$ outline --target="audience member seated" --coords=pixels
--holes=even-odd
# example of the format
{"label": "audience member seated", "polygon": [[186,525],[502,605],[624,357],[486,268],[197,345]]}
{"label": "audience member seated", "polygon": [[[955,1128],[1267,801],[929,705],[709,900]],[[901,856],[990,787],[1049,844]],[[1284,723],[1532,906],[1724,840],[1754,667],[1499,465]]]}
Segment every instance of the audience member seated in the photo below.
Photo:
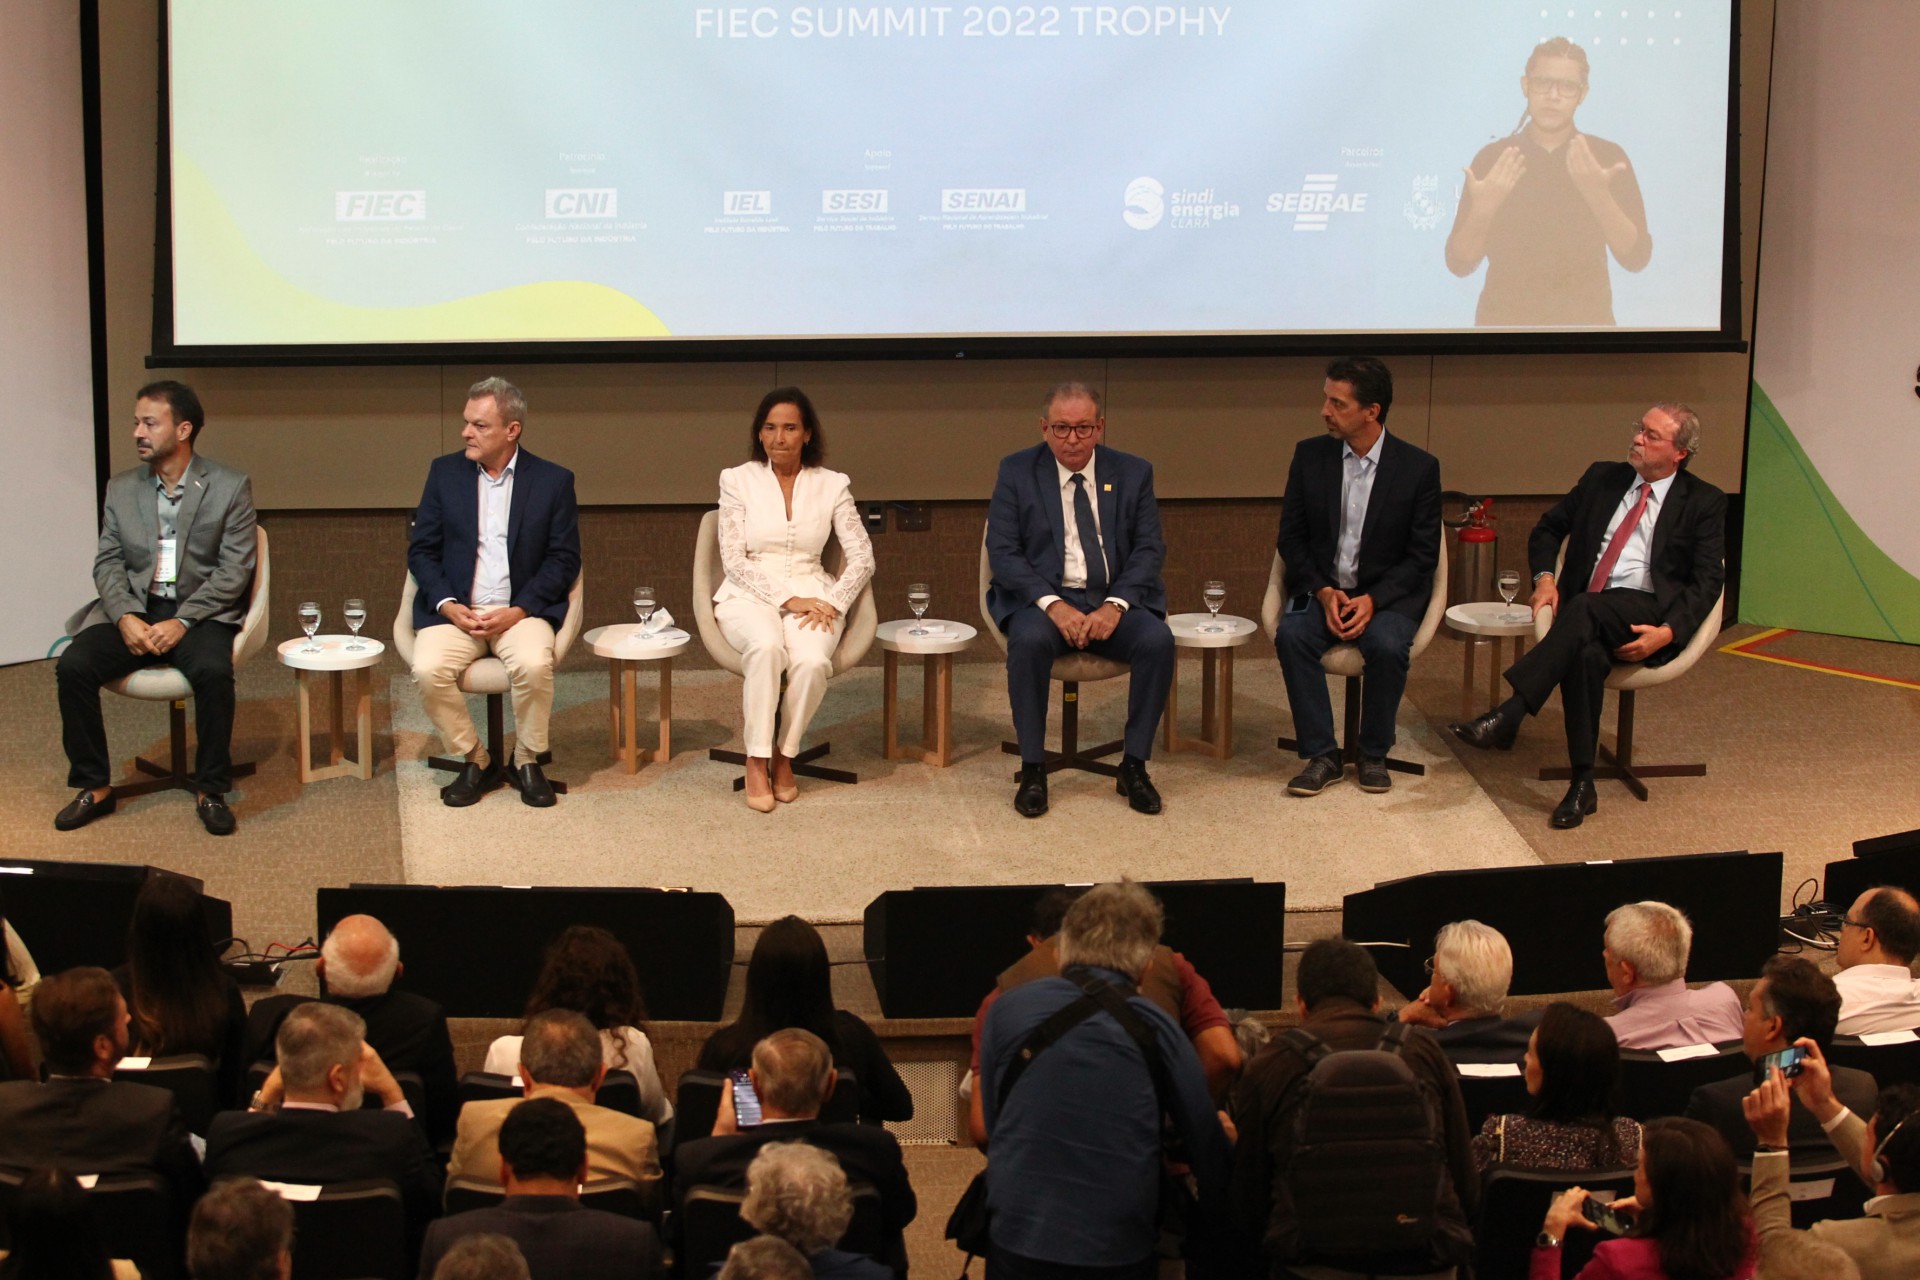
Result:
{"label": "audience member seated", "polygon": [[904,1121],[913,1118],[913,1099],[870,1027],[856,1015],[834,1007],[827,951],[819,933],[808,923],[791,914],[762,929],[747,968],[743,1006],[738,1020],[714,1032],[701,1048],[696,1068],[723,1073],[748,1068],[758,1043],[775,1031],[795,1027],[807,1030],[827,1044],[837,1065],[854,1073],[860,1089],[858,1115],[863,1122]]}
{"label": "audience member seated", "polygon": [[1920,908],[1911,894],[1896,887],[1876,887],[1863,892],[1853,903],[1839,935],[1836,952],[1841,971],[1834,979],[1842,1001],[1837,1033],[1847,1035],[1920,1028],[1920,983],[1915,982],[1910,968],[1920,949]]}
{"label": "audience member seated", "polygon": [[[1743,1102],[1758,1148],[1752,1163],[1751,1200],[1764,1260],[1775,1243],[1793,1235],[1788,1188],[1793,1127],[1799,1114],[1811,1114],[1833,1135],[1834,1144],[1859,1166],[1876,1193],[1859,1219],[1818,1221],[1807,1232],[1816,1240],[1837,1246],[1854,1261],[1863,1280],[1909,1280],[1920,1273],[1920,1085],[1905,1082],[1882,1090],[1873,1119],[1865,1122],[1835,1096],[1823,1055],[1808,1041],[1809,1055],[1799,1076],[1789,1081],[1775,1069]],[[1763,1275],[1777,1280],[1770,1261]]]}
{"label": "audience member seated", "polygon": [[217,1183],[195,1206],[187,1237],[187,1262],[194,1280],[290,1280],[295,1219],[290,1203],[252,1178],[230,1178]]}
{"label": "audience member seated", "polygon": [[[1603,1240],[1575,1280],[1747,1280],[1756,1275],[1755,1240],[1735,1161],[1724,1140],[1709,1126],[1685,1118],[1669,1117],[1649,1122],[1644,1132],[1633,1197],[1615,1201],[1614,1207],[1637,1221],[1632,1237]],[[1562,1273],[1561,1246],[1569,1230],[1598,1230],[1582,1213],[1587,1191],[1575,1186],[1557,1197],[1548,1210],[1531,1262],[1531,1280],[1558,1280]]]}
{"label": "audience member seated", "polygon": [[1096,1275],[1122,1280],[1155,1276],[1168,1119],[1198,1188],[1197,1216],[1206,1220],[1220,1217],[1230,1152],[1196,1055],[1174,1019],[1137,991],[1162,937],[1163,910],[1154,896],[1138,883],[1122,881],[1093,886],[1069,907],[1059,932],[1060,976],[1038,978],[1006,993],[989,1014],[982,1038],[980,1086],[992,1152],[986,1171],[987,1202],[991,1211],[988,1271],[996,1276],[1057,1277]]}
{"label": "audience member seated", "polygon": [[733,1245],[715,1280],[813,1280],[815,1273],[807,1257],[785,1241],[773,1236],[760,1236]]}
{"label": "audience member seated", "polygon": [[531,1280],[527,1263],[517,1244],[509,1237],[495,1233],[481,1233],[462,1237],[444,1252],[430,1280]]}
{"label": "audience member seated", "polygon": [[[1176,1020],[1192,1043],[1207,1079],[1210,1095],[1222,1102],[1244,1060],[1235,1028],[1215,998],[1207,981],[1182,954],[1163,945],[1158,946],[1138,992]],[[1068,907],[1086,890],[1086,886],[1062,886],[1046,890],[1036,902],[1026,938],[1030,951],[998,975],[995,989],[987,994],[976,1013],[972,1031],[972,1057],[967,1089],[970,1136],[975,1146],[985,1148],[987,1138],[979,1087],[981,1034],[989,1011],[1004,992],[1037,978],[1059,975],[1060,965],[1055,938]]]}
{"label": "audience member seated", "polygon": [[185,878],[158,874],[147,879],[136,898],[128,930],[126,964],[113,972],[131,1012],[129,1054],[156,1057],[199,1054],[216,1063],[216,1098],[221,1105],[231,1105],[240,1095],[246,1067],[243,1049],[247,1012],[238,984],[221,967],[206,921],[201,895]]}
{"label": "audience member seated", "polygon": [[585,1131],[572,1108],[555,1098],[531,1098],[516,1105],[502,1124],[499,1136],[500,1176],[507,1192],[502,1204],[445,1217],[429,1227],[421,1253],[420,1280],[433,1280],[442,1258],[458,1241],[475,1234],[500,1234],[512,1239],[524,1257],[531,1280],[632,1280],[656,1275],[660,1267],[660,1243],[650,1224],[579,1205],[579,1186],[588,1174]]}
{"label": "audience member seated", "polygon": [[747,1169],[748,1192],[740,1210],[742,1219],[759,1231],[787,1242],[808,1259],[815,1280],[893,1280],[893,1271],[871,1258],[836,1248],[853,1218],[853,1202],[847,1178],[834,1155],[806,1142],[775,1142],[761,1148]]}
{"label": "audience member seated", "polygon": [[[1803,957],[1774,956],[1764,965],[1762,978],[1749,992],[1742,1046],[1757,1071],[1762,1058],[1808,1038],[1824,1053],[1830,1049],[1841,1000],[1832,979]],[[1694,1089],[1685,1114],[1715,1127],[1742,1162],[1754,1155],[1753,1133],[1743,1117],[1742,1101],[1754,1085],[1754,1073],[1743,1074]],[[1862,1114],[1871,1112],[1877,1087],[1872,1076],[1857,1069],[1836,1066],[1831,1073],[1833,1089],[1842,1103]],[[1804,1106],[1795,1106],[1790,1134],[1796,1151],[1813,1160],[1830,1159],[1835,1148],[1817,1120]]]}
{"label": "audience member seated", "polygon": [[678,1145],[672,1153],[674,1194],[683,1201],[687,1190],[698,1185],[745,1191],[749,1167],[761,1148],[772,1142],[804,1141],[833,1154],[850,1180],[874,1187],[880,1194],[884,1235],[883,1259],[905,1263],[901,1232],[918,1210],[897,1139],[880,1126],[824,1122],[817,1118],[834,1085],[834,1066],[828,1047],[818,1036],[797,1027],[773,1032],[753,1047],[749,1077],[761,1103],[762,1124],[746,1127],[738,1125],[730,1090],[723,1090],[714,1136]]}
{"label": "audience member seated", "polygon": [[[521,1056],[515,1070],[522,1080],[525,1098],[552,1097],[571,1108],[586,1132],[590,1181],[618,1178],[649,1185],[661,1178],[655,1129],[651,1122],[594,1104],[595,1095],[608,1069],[604,1062],[601,1036],[585,1016],[567,1009],[551,1009],[532,1016],[520,1041]],[[508,1114],[522,1103],[518,1099],[471,1101],[460,1111],[457,1136],[448,1170],[448,1176],[500,1181],[499,1131]]]}
{"label": "audience member seated", "polygon": [[1666,903],[1645,901],[1619,906],[1607,916],[1604,933],[1603,961],[1618,1011],[1607,1019],[1622,1049],[1649,1050],[1730,1041],[1741,1037],[1743,1022],[1739,997],[1723,982],[1693,990],[1684,983],[1693,929],[1684,914]]}
{"label": "audience member seated", "polygon": [[1804,1232],[1789,1230],[1769,1238],[1761,1237],[1757,1275],[1764,1280],[1862,1280],[1860,1270],[1849,1256],[1835,1245],[1818,1240]]}
{"label": "audience member seated", "polygon": [[1470,919],[1444,925],[1435,936],[1435,951],[1428,963],[1429,985],[1398,1012],[1399,1020],[1427,1028],[1455,1063],[1501,1063],[1518,1061],[1528,1048],[1530,1034],[1540,1015],[1509,1019],[1502,1016],[1514,966],[1510,946],[1498,929]]}
{"label": "audience member seated", "polygon": [[[398,941],[381,921],[367,914],[343,917],[327,935],[314,969],[325,1001],[356,1012],[366,1024],[366,1039],[391,1072],[418,1074],[425,1089],[424,1128],[435,1145],[451,1140],[459,1107],[458,1077],[445,1011],[436,1001],[392,986],[404,973]],[[281,1018],[308,997],[288,995],[257,1000],[250,1011],[246,1060],[250,1064],[270,1056]]]}
{"label": "audience member seated", "polygon": [[130,1014],[112,976],[103,968],[77,967],[41,980],[35,989],[29,1017],[50,1077],[42,1084],[29,1081],[0,1082],[0,1165],[24,1170],[52,1164],[75,1174],[155,1173],[169,1181],[182,1222],[206,1182],[171,1092],[148,1085],[113,1081],[113,1068],[127,1052]]}
{"label": "audience member seated", "polygon": [[5,1219],[10,1249],[0,1251],[0,1280],[139,1280],[140,1272],[130,1260],[109,1258],[88,1206],[87,1193],[73,1176],[58,1168],[47,1167],[29,1173],[9,1202]]}
{"label": "audience member seated", "polygon": [[[399,1085],[364,1037],[365,1025],[357,1013],[317,1000],[293,1008],[282,1021],[276,1040],[277,1065],[246,1112],[226,1112],[216,1116],[207,1136],[205,1166],[208,1177],[235,1175],[302,1184],[327,1184],[370,1179],[389,1179],[398,1185],[414,1229],[437,1214],[441,1183],[433,1158]],[[379,1098],[381,1109],[362,1109],[367,1091]]]}
{"label": "audience member seated", "polygon": [[4,901],[0,900],[0,961],[0,1080],[31,1080],[35,1078],[35,1069],[26,1028],[25,1016],[19,994],[27,978],[20,970],[26,966],[16,961],[12,944],[17,936],[5,918]]}
{"label": "audience member seated", "polygon": [[1475,1166],[1484,1174],[1490,1167],[1579,1172],[1627,1167],[1637,1163],[1641,1139],[1640,1123],[1615,1111],[1619,1085],[1619,1049],[1611,1031],[1599,1016],[1570,1004],[1557,1002],[1546,1007],[1524,1053],[1524,1079],[1532,1104],[1527,1115],[1490,1115],[1471,1143]]}
{"label": "audience member seated", "polygon": [[[1301,955],[1296,981],[1296,1003],[1304,1031],[1338,1056],[1339,1051],[1389,1049],[1392,1039],[1404,1037],[1396,1055],[1437,1100],[1446,1170],[1432,1210],[1433,1232],[1418,1256],[1381,1259],[1381,1270],[1437,1271],[1470,1263],[1474,1244],[1467,1224],[1478,1200],[1479,1183],[1471,1153],[1467,1118],[1454,1067],[1439,1046],[1423,1030],[1391,1024],[1379,1014],[1379,973],[1369,952],[1345,938],[1324,938],[1311,943]],[[1283,1032],[1248,1064],[1233,1094],[1231,1112],[1240,1135],[1234,1151],[1232,1199],[1241,1232],[1258,1245],[1274,1277],[1286,1276],[1289,1263],[1313,1262],[1312,1250],[1304,1246],[1301,1214],[1295,1213],[1301,1186],[1294,1181],[1293,1121],[1303,1090],[1294,1086],[1315,1067],[1295,1040]]]}
{"label": "audience member seated", "polygon": [[[652,1047],[645,1030],[645,1010],[639,977],[626,947],[610,932],[599,927],[574,925],[564,930],[548,948],[525,1013],[528,1019],[555,1008],[580,1013],[601,1033],[604,1062],[610,1070],[630,1072],[640,1092],[640,1114],[656,1126],[671,1120],[672,1110],[657,1073]],[[521,1036],[502,1036],[489,1047],[483,1070],[496,1074],[510,1075],[521,1058]]]}

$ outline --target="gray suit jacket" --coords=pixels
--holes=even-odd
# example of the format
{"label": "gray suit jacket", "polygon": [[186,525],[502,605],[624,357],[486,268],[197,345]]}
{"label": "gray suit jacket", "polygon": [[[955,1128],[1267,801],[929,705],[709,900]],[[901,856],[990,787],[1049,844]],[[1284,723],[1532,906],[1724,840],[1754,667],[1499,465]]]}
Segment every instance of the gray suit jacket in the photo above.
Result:
{"label": "gray suit jacket", "polygon": [[[177,617],[190,623],[211,620],[238,626],[244,621],[256,562],[255,515],[248,476],[195,453],[186,470],[178,523],[180,540]],[[93,576],[106,617],[115,624],[126,612],[143,613],[153,579],[158,540],[157,493],[149,467],[141,465],[112,477],[107,487]]]}
{"label": "gray suit jacket", "polygon": [[[1920,1273],[1920,1193],[1902,1193],[1871,1200],[1864,1216],[1858,1219],[1817,1221],[1808,1231],[1815,1239],[1838,1246],[1855,1261],[1864,1280],[1905,1280]],[[1791,1233],[1791,1207],[1788,1188],[1789,1160],[1755,1158],[1750,1196],[1754,1223],[1760,1240],[1763,1269],[1769,1238]],[[1856,1113],[1846,1116],[1833,1135],[1835,1146],[1853,1160],[1863,1146],[1866,1124]]]}

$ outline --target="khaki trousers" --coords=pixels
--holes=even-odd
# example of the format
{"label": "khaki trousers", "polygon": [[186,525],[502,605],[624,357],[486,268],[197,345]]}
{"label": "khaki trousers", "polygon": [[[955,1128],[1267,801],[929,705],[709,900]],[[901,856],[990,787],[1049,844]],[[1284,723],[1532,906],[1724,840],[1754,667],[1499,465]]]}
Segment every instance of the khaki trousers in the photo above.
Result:
{"label": "khaki trousers", "polygon": [[[425,708],[449,755],[470,759],[480,740],[457,680],[473,662],[492,653],[508,670],[516,738],[513,765],[529,764],[548,749],[549,722],[553,697],[554,631],[546,620],[529,616],[490,642],[471,636],[450,623],[425,627],[416,634],[412,674]],[[500,606],[489,606],[474,611],[484,616]]]}
{"label": "khaki trousers", "polygon": [[[715,617],[729,643],[741,654],[744,676],[743,698],[745,755],[767,759],[772,754],[776,706],[781,720],[781,753],[790,757],[798,754],[809,722],[821,703],[831,671],[833,655],[845,624],[844,614],[836,618],[831,632],[799,627],[801,615],[787,613],[750,597],[735,597],[715,604]],[[784,699],[779,688],[783,671],[788,679]]]}

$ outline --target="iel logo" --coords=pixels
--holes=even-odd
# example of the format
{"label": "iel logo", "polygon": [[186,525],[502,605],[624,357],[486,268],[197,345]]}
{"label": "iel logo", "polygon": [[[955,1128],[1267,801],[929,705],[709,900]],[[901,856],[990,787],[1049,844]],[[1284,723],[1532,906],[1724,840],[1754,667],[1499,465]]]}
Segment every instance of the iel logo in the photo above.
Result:
{"label": "iel logo", "polygon": [[1138,231],[1147,231],[1157,226],[1164,217],[1164,187],[1157,179],[1143,175],[1131,181],[1125,189],[1123,218],[1128,226]]}

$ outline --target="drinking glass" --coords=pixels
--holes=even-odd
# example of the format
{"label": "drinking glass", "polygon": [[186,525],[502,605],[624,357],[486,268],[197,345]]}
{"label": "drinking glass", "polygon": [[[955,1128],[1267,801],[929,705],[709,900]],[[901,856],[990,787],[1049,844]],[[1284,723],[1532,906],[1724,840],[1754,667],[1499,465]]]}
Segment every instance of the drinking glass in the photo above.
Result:
{"label": "drinking glass", "polygon": [[1202,633],[1220,633],[1229,629],[1218,623],[1218,612],[1223,607],[1226,596],[1226,587],[1224,582],[1219,580],[1207,580],[1203,586],[1203,601],[1211,616],[1209,623],[1199,628]]}
{"label": "drinking glass", "polygon": [[908,586],[907,597],[908,605],[915,617],[916,625],[905,633],[914,636],[924,636],[932,633],[919,623],[930,605],[930,590],[926,583],[913,583]]}
{"label": "drinking glass", "polygon": [[1508,608],[1502,614],[1499,620],[1505,623],[1517,623],[1527,621],[1529,615],[1516,612],[1511,607],[1517,596],[1520,583],[1520,573],[1513,569],[1502,569],[1495,574],[1495,586]]}
{"label": "drinking glass", "polygon": [[301,626],[307,637],[307,643],[300,652],[313,653],[321,652],[323,647],[315,642],[314,637],[319,628],[321,620],[321,610],[316,601],[301,602],[298,607],[298,614]]}
{"label": "drinking glass", "polygon": [[359,638],[359,633],[366,620],[367,614],[365,602],[361,599],[354,598],[346,600],[344,608],[344,619],[352,634],[352,638],[345,648],[350,651],[364,651],[366,647]]}
{"label": "drinking glass", "polygon": [[643,632],[646,629],[657,606],[657,601],[654,587],[644,585],[633,588],[633,604],[640,620]]}

